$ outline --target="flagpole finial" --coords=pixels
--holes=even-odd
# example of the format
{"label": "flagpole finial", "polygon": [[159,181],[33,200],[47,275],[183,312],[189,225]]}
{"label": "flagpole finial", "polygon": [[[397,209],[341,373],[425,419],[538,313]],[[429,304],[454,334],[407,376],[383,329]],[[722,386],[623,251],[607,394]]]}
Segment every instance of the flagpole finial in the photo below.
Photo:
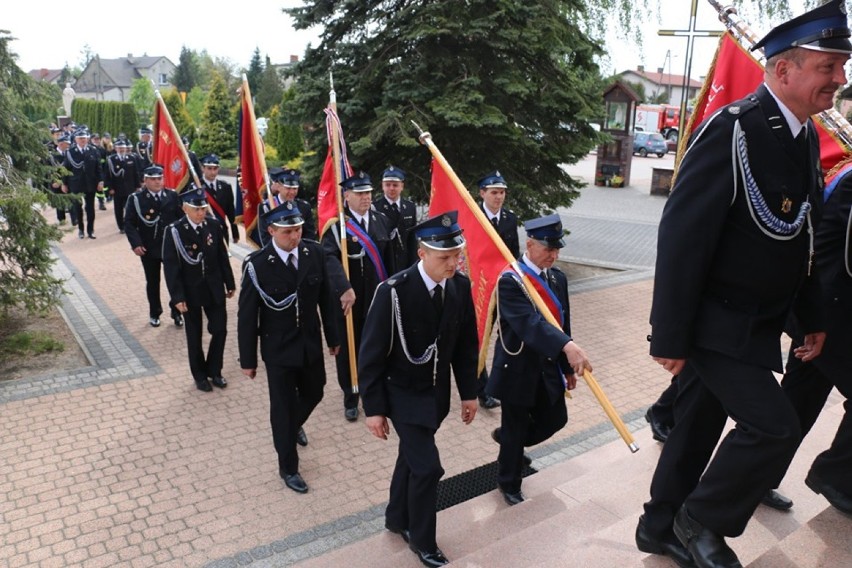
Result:
{"label": "flagpole finial", "polygon": [[422,129],[415,121],[411,120],[411,122],[417,130],[419,135],[418,139],[420,143],[425,145],[427,142],[427,140],[431,140],[431,134],[427,131],[424,132]]}
{"label": "flagpole finial", "polygon": [[333,77],[333,73],[330,69],[329,72],[329,80],[330,84],[329,99],[331,103],[336,103],[336,95],[334,87]]}

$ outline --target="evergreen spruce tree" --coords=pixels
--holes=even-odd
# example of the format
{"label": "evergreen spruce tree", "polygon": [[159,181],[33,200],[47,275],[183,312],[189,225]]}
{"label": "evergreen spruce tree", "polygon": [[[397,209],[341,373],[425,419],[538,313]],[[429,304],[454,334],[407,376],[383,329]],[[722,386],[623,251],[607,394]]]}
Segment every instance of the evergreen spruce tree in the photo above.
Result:
{"label": "evergreen spruce tree", "polygon": [[202,120],[199,126],[198,144],[204,154],[213,153],[225,158],[235,157],[236,153],[236,135],[237,129],[231,108],[232,104],[229,98],[225,83],[221,75],[215,74],[211,83],[211,88],[202,115]]}
{"label": "evergreen spruce tree", "polygon": [[274,143],[282,162],[287,162],[297,158],[306,150],[301,125],[291,122],[289,110],[294,104],[296,93],[294,89],[290,88],[284,92],[281,98],[278,115],[274,118],[270,118],[272,124],[276,126],[277,131]]}
{"label": "evergreen spruce tree", "polygon": [[261,75],[259,85],[257,91],[251,90],[255,97],[256,111],[259,116],[265,116],[272,108],[280,102],[284,91],[281,78],[267,55],[265,67]]}
{"label": "evergreen spruce tree", "polygon": [[39,209],[49,203],[58,203],[57,198],[42,188],[54,173],[44,166],[48,153],[44,141],[48,116],[41,116],[39,122],[32,121],[23,110],[23,101],[27,101],[32,109],[49,108],[60,101],[51,101],[31,78],[17,66],[14,55],[9,49],[10,36],[0,30],[0,208],[2,215],[0,222],[0,325],[8,309],[14,306],[22,306],[33,313],[58,304],[63,282],[52,275],[51,267],[55,260],[51,255],[50,243],[61,238],[60,230],[50,224]]}
{"label": "evergreen spruce tree", "polygon": [[256,48],[254,52],[247,71],[246,74],[250,89],[253,95],[257,94],[261,78],[264,68],[259,48]]}
{"label": "evergreen spruce tree", "polygon": [[200,73],[199,66],[195,53],[185,46],[182,46],[179,58],[179,62],[171,79],[172,83],[179,92],[190,92],[199,82],[199,77]]}
{"label": "evergreen spruce tree", "polygon": [[[431,132],[434,140],[461,179],[472,188],[480,175],[499,169],[510,186],[507,203],[522,219],[543,214],[546,210],[570,204],[581,184],[566,173],[560,165],[579,161],[596,144],[596,134],[587,121],[602,114],[603,81],[595,60],[602,49],[583,32],[578,23],[586,16],[582,0],[544,0],[535,3],[518,0],[475,0],[393,1],[364,0],[357,8],[316,0],[288,11],[299,30],[321,24],[325,27],[318,46],[309,48],[294,72],[299,76],[290,121],[319,126],[323,121],[322,108],[328,103],[328,72],[333,69],[339,112],[350,148],[352,166],[377,176],[390,163],[410,172],[408,187],[416,200],[428,201],[430,152],[420,147],[410,119]],[[326,146],[324,127],[309,130],[309,145],[316,152],[304,168],[308,173],[318,177]]]}

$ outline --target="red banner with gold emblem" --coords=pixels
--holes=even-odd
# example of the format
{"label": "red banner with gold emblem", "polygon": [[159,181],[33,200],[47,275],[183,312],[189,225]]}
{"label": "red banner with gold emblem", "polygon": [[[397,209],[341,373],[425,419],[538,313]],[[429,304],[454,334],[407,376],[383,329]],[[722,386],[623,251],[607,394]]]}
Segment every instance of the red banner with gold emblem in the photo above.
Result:
{"label": "red banner with gold emblem", "polygon": [[430,216],[453,210],[458,210],[458,224],[463,229],[466,242],[460,269],[467,273],[471,280],[471,287],[476,316],[480,348],[479,369],[484,366],[493,321],[494,305],[494,290],[501,272],[506,268],[507,263],[494,239],[499,237],[491,226],[482,224],[461,195],[439,163],[432,159],[431,197],[429,211]]}
{"label": "red banner with gold emblem", "polygon": [[243,84],[240,90],[240,106],[238,128],[238,150],[240,174],[238,182],[241,193],[241,213],[238,207],[238,213],[237,221],[243,223],[248,243],[257,248],[261,247],[260,237],[257,233],[258,227],[258,221],[257,216],[262,197],[267,188],[267,172],[263,144],[257,127],[255,114],[248,82],[243,74]]}
{"label": "red banner with gold emblem", "polygon": [[172,121],[168,110],[162,98],[157,96],[153,124],[153,143],[152,162],[162,166],[164,171],[164,187],[171,189],[179,189],[185,186],[189,178],[189,167],[182,149],[182,141]]}
{"label": "red banner with gold emblem", "polygon": [[[728,32],[721,36],[717,51],[703,87],[698,96],[694,110],[681,140],[684,145],[694,128],[720,108],[742,98],[756,90],[763,81],[764,69],[760,62]],[[813,117],[819,135],[822,167],[826,173],[845,156],[848,150],[831,128],[826,125],[818,115]]]}

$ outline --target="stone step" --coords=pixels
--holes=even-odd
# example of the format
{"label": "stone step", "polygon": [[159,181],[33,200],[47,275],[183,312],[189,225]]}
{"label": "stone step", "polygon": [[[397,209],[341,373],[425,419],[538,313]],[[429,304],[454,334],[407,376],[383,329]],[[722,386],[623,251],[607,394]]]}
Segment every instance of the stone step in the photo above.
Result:
{"label": "stone step", "polygon": [[[632,455],[620,439],[543,470],[523,480],[526,502],[509,508],[496,490],[438,513],[438,544],[455,566],[500,568],[505,567],[626,567],[649,568],[674,566],[670,560],[636,550],[634,533],[661,446],[652,440],[648,427],[633,434],[642,450]],[[852,522],[804,485],[804,478],[814,457],[829,445],[842,415],[841,398],[835,393],[790,467],[780,491],[795,501],[791,512],[779,512],[760,506],[742,537],[729,540],[744,565],[766,568],[852,566],[852,542],[848,538]],[[401,568],[421,566],[399,536],[384,532],[298,565],[303,567],[350,566]]]}

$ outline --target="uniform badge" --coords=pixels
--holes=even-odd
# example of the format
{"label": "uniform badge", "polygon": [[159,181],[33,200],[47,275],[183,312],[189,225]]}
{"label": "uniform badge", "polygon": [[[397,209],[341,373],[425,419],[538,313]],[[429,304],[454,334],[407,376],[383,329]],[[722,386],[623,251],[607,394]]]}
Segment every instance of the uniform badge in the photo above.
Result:
{"label": "uniform badge", "polygon": [[441,223],[443,227],[449,227],[452,225],[452,221],[448,215],[444,215],[442,218]]}
{"label": "uniform badge", "polygon": [[211,233],[207,233],[206,240],[206,242],[207,246],[211,246],[213,243],[213,237]]}
{"label": "uniform badge", "polygon": [[359,241],[358,237],[354,236],[353,235],[352,240],[354,243],[358,243]]}
{"label": "uniform badge", "polygon": [[197,249],[197,246],[199,246],[195,243],[194,242],[191,246],[191,247],[193,250]]}
{"label": "uniform badge", "polygon": [[728,108],[728,112],[733,115],[735,115],[739,114],[741,110],[739,106],[732,106]]}
{"label": "uniform badge", "polygon": [[792,207],[792,201],[788,198],[786,196],[782,196],[781,209],[782,213],[788,213],[791,211]]}

